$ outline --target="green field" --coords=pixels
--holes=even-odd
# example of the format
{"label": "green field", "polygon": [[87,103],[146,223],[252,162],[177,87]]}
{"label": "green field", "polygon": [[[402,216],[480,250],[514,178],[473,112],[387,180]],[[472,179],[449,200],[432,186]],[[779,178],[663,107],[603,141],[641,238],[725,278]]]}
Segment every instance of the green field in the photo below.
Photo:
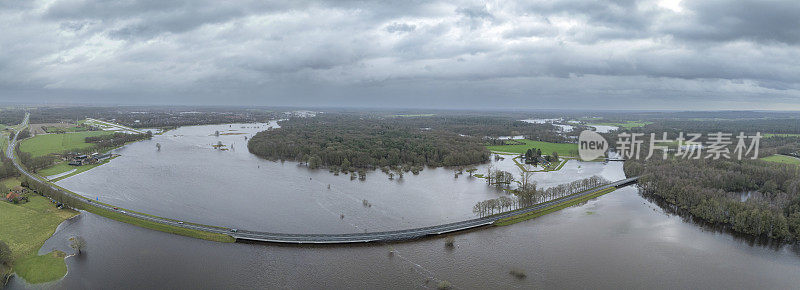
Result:
{"label": "green field", "polygon": [[524,145],[505,145],[487,146],[488,149],[492,151],[524,154],[527,150],[532,148],[541,149],[543,155],[550,155],[554,152],[557,152],[559,156],[578,156],[578,145],[569,143],[553,143],[523,139],[515,140],[524,143]]}
{"label": "green field", "polygon": [[800,137],[800,134],[780,134],[767,133],[763,134],[764,139],[765,138],[776,137]]}
{"label": "green field", "polygon": [[773,155],[761,158],[760,159],[765,161],[778,163],[789,164],[800,164],[800,159],[793,157],[784,155],[780,155],[777,154]]}
{"label": "green field", "polygon": [[24,140],[20,144],[20,151],[31,153],[32,157],[43,156],[52,153],[59,153],[70,150],[89,148],[95,144],[87,143],[83,140],[87,137],[113,134],[113,132],[99,131],[89,131],[87,132],[70,133],[60,134],[52,134],[38,135],[32,138]]}
{"label": "green field", "polygon": [[42,256],[38,256],[38,251],[47,239],[51,237],[60,223],[78,213],[71,210],[59,210],[46,198],[36,195],[30,195],[30,202],[18,205],[13,204],[0,200],[0,239],[10,246],[14,258],[13,269],[18,275],[30,283],[41,283],[60,279],[66,274],[67,269],[63,259],[64,254],[59,252],[52,252]]}
{"label": "green field", "polygon": [[642,127],[649,124],[652,124],[652,122],[642,121],[627,121],[624,123],[615,123],[605,122],[588,124],[590,125],[588,126],[595,125],[616,126],[628,129],[636,127]]}
{"label": "green field", "polygon": [[[63,176],[51,180],[51,182],[56,182],[61,180],[81,173],[110,162],[113,158],[107,159],[97,163],[88,165],[78,166],[71,166],[66,163],[68,162],[63,162],[56,165],[47,169],[39,171],[38,174],[42,176],[46,176],[58,174],[66,172],[75,169],[75,171]],[[45,175],[41,172],[52,172],[48,175]]]}

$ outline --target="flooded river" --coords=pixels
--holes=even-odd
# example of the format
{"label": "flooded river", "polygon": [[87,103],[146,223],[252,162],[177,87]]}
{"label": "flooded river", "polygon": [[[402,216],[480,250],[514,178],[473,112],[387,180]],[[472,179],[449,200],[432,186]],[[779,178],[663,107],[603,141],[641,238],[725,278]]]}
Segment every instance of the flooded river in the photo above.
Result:
{"label": "flooded river", "polygon": [[[458,288],[752,288],[785,289],[800,286],[800,249],[792,245],[762,245],[666,212],[640,194],[635,187],[626,187],[588,202],[512,226],[489,228],[456,234],[454,249],[446,248],[443,237],[401,243],[346,246],[289,246],[269,244],[221,244],[148,230],[85,213],[62,224],[54,236],[46,242],[40,253],[58,249],[70,253],[67,237],[81,235],[88,243],[83,255],[66,259],[70,271],[63,280],[35,287],[54,288],[334,288],[435,288],[440,281],[448,281]],[[418,175],[407,174],[402,180],[390,180],[380,172],[370,172],[366,181],[352,180],[346,175],[335,176],[325,171],[313,171],[291,162],[270,162],[248,154],[243,137],[265,128],[268,124],[183,127],[145,142],[134,143],[114,152],[122,155],[110,163],[57,183],[109,203],[153,214],[211,224],[277,232],[346,232],[397,229],[444,223],[474,217],[470,210],[475,202],[504,194],[465,174],[455,179],[451,169],[427,169]],[[546,187],[597,174],[611,180],[622,179],[621,163],[569,162],[561,171],[534,175],[540,186]],[[515,173],[513,161],[508,157],[492,165]],[[12,290],[29,286],[17,277],[9,284]],[[234,149],[221,152],[210,147],[220,141]],[[247,134],[214,136],[215,131],[231,133],[230,129]],[[522,279],[509,274],[511,270],[526,274]],[[364,207],[365,198],[373,206]]]}

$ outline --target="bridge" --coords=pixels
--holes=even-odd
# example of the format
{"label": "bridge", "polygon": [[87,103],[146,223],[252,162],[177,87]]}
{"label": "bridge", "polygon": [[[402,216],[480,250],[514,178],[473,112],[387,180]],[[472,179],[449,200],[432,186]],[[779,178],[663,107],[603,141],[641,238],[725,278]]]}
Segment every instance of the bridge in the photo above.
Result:
{"label": "bridge", "polygon": [[[112,206],[95,202],[70,191],[55,186],[50,182],[35,174],[28,172],[25,167],[20,164],[14,153],[13,149],[17,141],[16,134],[7,148],[6,154],[20,173],[35,181],[43,184],[53,190],[72,197],[83,205],[120,213],[135,218],[175,227],[179,227],[232,236],[239,241],[252,241],[297,244],[337,244],[400,241],[439,235],[491,225],[498,220],[539,210],[574,200],[613,187],[623,187],[635,183],[639,177],[632,177],[614,182],[560,199],[542,203],[526,208],[510,212],[502,213],[490,216],[451,223],[419,228],[380,232],[336,234],[293,234],[243,230],[237,230],[222,227],[185,223],[175,220],[127,211],[120,211]],[[26,116],[20,129],[26,127],[29,115]]]}

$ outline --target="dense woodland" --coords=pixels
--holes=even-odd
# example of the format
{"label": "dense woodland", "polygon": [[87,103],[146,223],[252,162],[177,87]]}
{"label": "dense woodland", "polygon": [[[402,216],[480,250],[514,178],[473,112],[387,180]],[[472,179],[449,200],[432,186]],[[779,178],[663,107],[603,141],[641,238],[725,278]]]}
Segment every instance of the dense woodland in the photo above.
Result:
{"label": "dense woodland", "polygon": [[387,118],[386,120],[400,124],[404,126],[419,128],[428,128],[477,137],[486,137],[495,138],[501,136],[516,136],[521,135],[533,140],[552,142],[564,142],[567,140],[564,135],[558,133],[552,124],[534,124],[507,117],[486,115],[465,116],[455,115],[446,115],[442,116],[402,117]]}
{"label": "dense woodland", "polygon": [[25,113],[22,109],[0,109],[0,124],[10,125],[14,125],[19,124],[23,121]]}
{"label": "dense woodland", "polygon": [[793,240],[800,239],[800,166],[774,163],[757,160],[714,160],[710,159],[692,160],[679,159],[659,160],[650,159],[646,162],[631,160],[625,162],[625,172],[627,176],[642,175],[639,184],[645,194],[657,196],[678,209],[687,211],[693,215],[711,223],[728,225],[734,231],[755,236],[764,236],[784,240]]}
{"label": "dense woodland", "polygon": [[294,118],[280,123],[281,129],[260,132],[250,139],[248,146],[251,153],[272,160],[294,160],[308,163],[309,167],[335,167],[345,172],[359,168],[432,166],[461,166],[485,162],[489,160],[489,152],[483,145],[482,139],[477,137],[461,136],[456,133],[428,127],[419,127],[419,123],[413,122],[408,123],[393,119],[373,118],[345,115],[328,115],[312,118]]}

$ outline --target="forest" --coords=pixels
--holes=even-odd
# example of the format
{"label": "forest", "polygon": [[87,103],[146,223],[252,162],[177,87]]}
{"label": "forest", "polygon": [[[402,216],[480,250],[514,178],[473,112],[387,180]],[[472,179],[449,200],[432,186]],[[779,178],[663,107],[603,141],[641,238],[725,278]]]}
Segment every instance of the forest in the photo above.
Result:
{"label": "forest", "polygon": [[624,169],[627,176],[641,176],[638,183],[644,194],[659,197],[677,209],[687,211],[694,216],[711,223],[729,226],[733,231],[754,236],[762,236],[782,240],[800,240],[800,166],[753,160],[702,159],[698,160],[676,158],[667,160],[651,159],[645,162],[641,160],[626,160]]}
{"label": "forest", "polygon": [[402,167],[407,168],[423,166],[437,167],[444,166],[462,166],[486,162],[489,158],[489,152],[483,145],[482,138],[466,136],[436,128],[423,127],[417,122],[406,122],[390,119],[339,114],[328,114],[312,118],[294,118],[280,122],[281,128],[259,132],[249,140],[248,147],[251,153],[270,160],[293,160],[307,163],[310,168],[331,167],[345,172],[366,168],[391,167]]}

